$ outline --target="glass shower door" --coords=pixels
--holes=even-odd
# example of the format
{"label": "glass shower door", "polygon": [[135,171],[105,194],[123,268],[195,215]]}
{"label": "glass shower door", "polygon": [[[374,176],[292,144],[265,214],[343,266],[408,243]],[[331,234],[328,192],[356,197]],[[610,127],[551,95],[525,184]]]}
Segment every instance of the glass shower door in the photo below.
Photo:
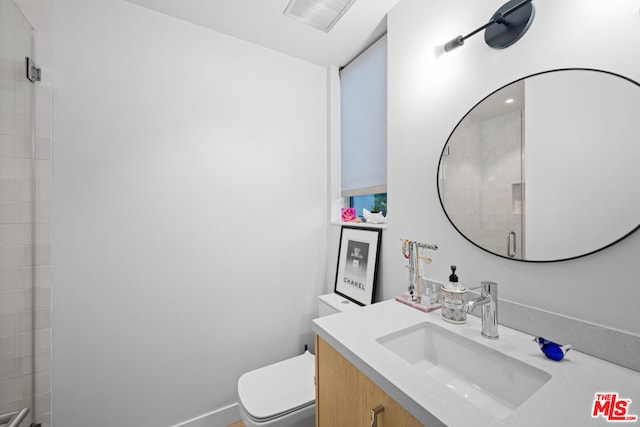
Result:
{"label": "glass shower door", "polygon": [[482,176],[481,180],[482,230],[482,247],[494,253],[510,258],[524,259],[524,211],[523,158],[523,124],[522,111],[515,111],[486,119],[482,123]]}
{"label": "glass shower door", "polygon": [[439,167],[438,186],[442,203],[451,221],[462,234],[473,243],[486,250],[504,257],[520,259],[524,258],[525,187],[523,181],[523,119],[521,110],[497,114],[492,110],[482,114],[473,114],[474,109],[457,126],[442,154]]}
{"label": "glass shower door", "polygon": [[0,0],[0,426],[23,426],[33,425],[35,380],[34,283],[34,86],[27,78],[26,58],[34,56],[33,29],[12,0]]}

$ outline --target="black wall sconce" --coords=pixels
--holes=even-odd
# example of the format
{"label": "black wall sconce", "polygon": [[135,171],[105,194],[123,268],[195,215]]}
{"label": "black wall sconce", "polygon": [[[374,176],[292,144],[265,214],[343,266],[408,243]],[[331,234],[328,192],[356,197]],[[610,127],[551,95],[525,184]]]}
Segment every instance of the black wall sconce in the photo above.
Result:
{"label": "black wall sconce", "polygon": [[520,39],[528,30],[536,13],[531,0],[510,0],[497,10],[488,23],[470,33],[465,36],[461,35],[451,40],[445,44],[444,49],[447,52],[463,45],[465,40],[483,30],[485,30],[485,41],[490,47],[498,49],[509,47]]}

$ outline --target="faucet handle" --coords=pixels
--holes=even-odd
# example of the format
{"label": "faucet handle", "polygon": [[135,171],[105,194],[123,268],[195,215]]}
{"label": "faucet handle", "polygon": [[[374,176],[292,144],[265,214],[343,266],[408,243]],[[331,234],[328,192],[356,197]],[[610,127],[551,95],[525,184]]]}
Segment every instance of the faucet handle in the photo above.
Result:
{"label": "faucet handle", "polygon": [[482,281],[481,284],[481,295],[484,296],[489,295],[495,300],[493,301],[497,301],[498,295],[498,285],[496,282],[490,281]]}

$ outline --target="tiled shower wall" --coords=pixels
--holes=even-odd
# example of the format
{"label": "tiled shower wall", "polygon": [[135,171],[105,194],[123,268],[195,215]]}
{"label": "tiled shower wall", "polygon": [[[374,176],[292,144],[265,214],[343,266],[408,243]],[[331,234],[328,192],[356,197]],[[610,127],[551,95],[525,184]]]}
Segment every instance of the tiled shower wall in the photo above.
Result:
{"label": "tiled shower wall", "polygon": [[518,240],[516,257],[521,257],[522,239],[522,219],[521,210],[513,196],[513,186],[521,183],[521,112],[517,111],[481,121],[473,116],[467,117],[456,130],[450,141],[442,159],[441,173],[446,182],[440,182],[440,187],[447,213],[460,231],[469,239],[492,252],[507,256],[506,236],[508,231],[515,231]]}
{"label": "tiled shower wall", "polygon": [[443,154],[440,170],[440,189],[442,200],[448,215],[462,233],[474,242],[480,242],[482,237],[481,218],[482,201],[480,195],[479,186],[482,180],[482,144],[477,143],[482,139],[482,122],[471,116],[463,121],[452,135]]}
{"label": "tiled shower wall", "polygon": [[[0,303],[0,358],[2,362],[0,372],[0,413],[9,412],[29,405],[33,381],[35,374],[35,421],[46,427],[51,426],[51,386],[52,240],[51,230],[52,204],[52,140],[51,136],[52,98],[52,53],[51,0],[16,0],[16,4],[35,29],[35,62],[42,71],[42,81],[35,84],[35,161],[31,159],[32,154],[30,138],[25,138],[16,130],[22,126],[4,126],[0,136],[0,175],[4,186],[0,226],[5,227],[4,241],[0,242],[0,249],[15,246],[9,252],[16,254],[15,247],[23,246],[22,255],[1,258],[2,273],[11,277],[3,276]],[[9,82],[14,79],[16,86],[25,84],[24,71],[20,66],[22,60],[16,46],[15,67],[3,67],[3,81]],[[31,212],[31,179],[35,179],[35,210]],[[19,117],[17,121],[29,125],[31,117]],[[11,33],[5,33],[5,42],[12,40]],[[24,108],[16,101],[18,112],[24,112]],[[32,220],[35,224],[35,236],[32,240]],[[31,360],[35,356],[34,373]],[[1,31],[13,31],[5,26]],[[30,315],[35,309],[35,316]]]}
{"label": "tiled shower wall", "polygon": [[515,231],[518,242],[516,246],[516,257],[520,259],[523,246],[521,198],[519,208],[517,204],[518,200],[514,200],[514,185],[521,185],[522,178],[521,169],[521,159],[522,155],[521,142],[522,129],[521,112],[517,111],[486,120],[482,123],[482,137],[483,147],[481,156],[483,173],[481,181],[482,214],[481,239],[482,246],[495,253],[507,256],[506,232]]}

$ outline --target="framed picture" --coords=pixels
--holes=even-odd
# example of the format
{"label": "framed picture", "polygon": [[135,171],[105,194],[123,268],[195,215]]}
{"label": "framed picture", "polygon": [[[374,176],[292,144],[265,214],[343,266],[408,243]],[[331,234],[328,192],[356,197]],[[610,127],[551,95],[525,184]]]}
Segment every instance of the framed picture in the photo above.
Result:
{"label": "framed picture", "polygon": [[336,277],[334,292],[360,305],[370,305],[373,301],[377,280],[377,272],[381,239],[381,229],[343,226],[341,230]]}

